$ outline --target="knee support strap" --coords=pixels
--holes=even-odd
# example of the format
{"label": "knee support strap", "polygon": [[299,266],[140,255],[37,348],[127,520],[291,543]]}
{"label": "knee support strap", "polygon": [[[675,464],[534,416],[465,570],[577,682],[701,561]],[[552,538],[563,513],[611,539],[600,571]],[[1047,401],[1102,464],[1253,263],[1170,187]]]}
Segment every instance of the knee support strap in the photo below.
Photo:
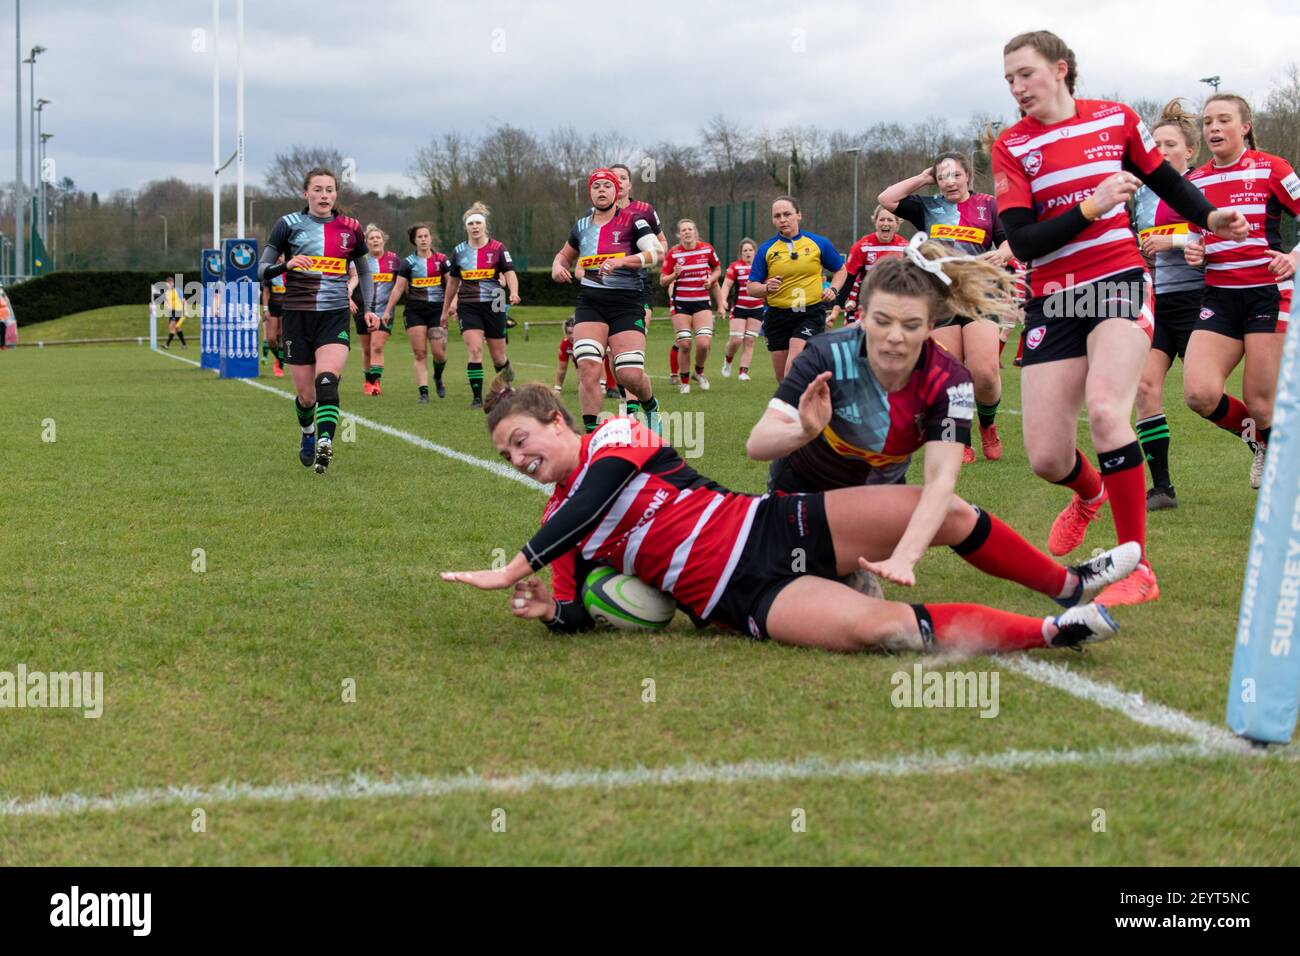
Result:
{"label": "knee support strap", "polygon": [[575,341],[573,351],[575,362],[591,361],[603,364],[604,349],[599,341],[592,339],[582,339]]}

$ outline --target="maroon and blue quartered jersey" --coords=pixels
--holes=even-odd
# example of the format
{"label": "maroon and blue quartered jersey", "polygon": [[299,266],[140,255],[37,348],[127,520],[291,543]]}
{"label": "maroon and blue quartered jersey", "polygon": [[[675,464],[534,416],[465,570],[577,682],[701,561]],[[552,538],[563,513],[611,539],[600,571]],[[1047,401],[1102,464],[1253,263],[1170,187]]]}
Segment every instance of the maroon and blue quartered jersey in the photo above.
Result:
{"label": "maroon and blue quartered jersey", "polygon": [[305,210],[287,214],[275,222],[267,241],[267,246],[284,255],[286,262],[299,254],[312,258],[311,265],[305,269],[290,269],[286,274],[283,308],[291,310],[322,311],[348,308],[348,262],[367,256],[361,224],[356,219],[336,213],[328,219],[318,219]]}
{"label": "maroon and blue quartered jersey", "polygon": [[450,275],[461,280],[456,294],[459,302],[485,303],[504,300],[503,281],[501,277],[507,272],[515,271],[509,251],[497,239],[489,239],[483,247],[475,249],[467,240],[456,246],[450,258]]}
{"label": "maroon and blue quartered jersey", "polygon": [[801,491],[819,491],[899,479],[906,470],[911,454],[931,440],[969,444],[975,405],[972,379],[968,369],[932,340],[926,340],[914,371],[902,389],[888,393],[875,378],[865,351],[865,332],[859,327],[813,337],[787,372],[771,402],[796,409],[805,389],[822,372],[831,371],[830,387],[833,411],[831,421],[819,436],[787,457],[785,464],[798,476]]}
{"label": "maroon and blue quartered jersey", "polygon": [[998,216],[996,201],[991,195],[972,192],[963,203],[953,203],[939,195],[910,196],[901,200],[896,210],[897,214],[928,234],[929,238],[949,242],[959,250],[972,255],[978,255],[1001,245],[1005,238]]}
{"label": "maroon and blue quartered jersey", "polygon": [[644,287],[640,269],[616,269],[603,277],[599,271],[601,263],[609,259],[634,255],[639,252],[637,242],[645,236],[653,237],[657,234],[644,215],[628,206],[615,213],[607,223],[601,225],[594,222],[594,214],[590,214],[577,221],[568,238],[568,244],[578,251],[578,265],[583,270],[581,286],[599,289],[641,291]]}
{"label": "maroon and blue quartered jersey", "polygon": [[413,254],[407,256],[398,267],[398,275],[406,279],[408,288],[405,297],[407,302],[442,303],[445,297],[445,284],[444,279],[450,272],[451,267],[450,260],[441,252],[434,252],[430,257],[423,257]]}
{"label": "maroon and blue quartered jersey", "polygon": [[379,257],[367,255],[374,293],[372,304],[372,312],[382,316],[391,296],[399,266],[401,261],[397,254],[391,251],[386,251]]}

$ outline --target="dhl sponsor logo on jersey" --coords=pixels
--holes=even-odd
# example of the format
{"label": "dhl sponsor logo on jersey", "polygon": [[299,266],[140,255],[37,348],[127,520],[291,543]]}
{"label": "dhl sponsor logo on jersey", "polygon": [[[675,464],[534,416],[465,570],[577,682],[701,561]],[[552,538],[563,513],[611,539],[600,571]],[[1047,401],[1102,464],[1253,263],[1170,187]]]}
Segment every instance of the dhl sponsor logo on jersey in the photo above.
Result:
{"label": "dhl sponsor logo on jersey", "polygon": [[393,282],[393,274],[389,272],[382,272],[380,273],[372,273],[374,283],[389,283]]}
{"label": "dhl sponsor logo on jersey", "polygon": [[346,273],[346,262],[343,258],[320,256],[310,256],[310,265],[304,269],[294,271],[316,272],[333,275],[342,275]]}
{"label": "dhl sponsor logo on jersey", "polygon": [[842,457],[859,459],[866,462],[874,467],[881,467],[906,461],[907,455],[887,455],[859,448],[843,440],[828,425],[823,431],[822,435],[833,450]]}
{"label": "dhl sponsor logo on jersey", "polygon": [[462,270],[461,275],[461,279],[465,281],[475,281],[490,280],[495,276],[496,272],[495,268],[488,268],[486,269],[478,269]]}
{"label": "dhl sponsor logo on jersey", "polygon": [[277,295],[283,295],[286,291],[286,287],[282,284],[272,284],[270,288],[271,293]]}
{"label": "dhl sponsor logo on jersey", "polygon": [[1140,238],[1144,239],[1149,236],[1158,235],[1169,235],[1190,234],[1190,225],[1184,222],[1151,227],[1143,230],[1139,233]]}
{"label": "dhl sponsor logo on jersey", "polygon": [[442,284],[442,276],[432,276],[430,277],[416,277],[411,280],[411,285],[416,288],[438,287]]}
{"label": "dhl sponsor logo on jersey", "polygon": [[579,266],[585,270],[599,267],[601,263],[608,260],[621,257],[622,253],[607,253],[605,254],[597,254],[580,257],[579,262]]}
{"label": "dhl sponsor logo on jersey", "polygon": [[987,234],[986,230],[976,227],[947,225],[947,224],[937,223],[931,226],[930,238],[951,241],[958,241],[982,244],[985,240]]}

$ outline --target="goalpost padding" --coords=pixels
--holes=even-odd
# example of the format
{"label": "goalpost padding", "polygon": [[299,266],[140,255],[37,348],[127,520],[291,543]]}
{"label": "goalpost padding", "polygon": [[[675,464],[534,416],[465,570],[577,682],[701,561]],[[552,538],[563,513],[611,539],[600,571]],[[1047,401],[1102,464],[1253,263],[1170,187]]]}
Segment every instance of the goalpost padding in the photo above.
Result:
{"label": "goalpost padding", "polygon": [[1293,309],[1285,340],[1263,480],[1258,495],[1236,633],[1236,642],[1227,703],[1227,724],[1232,731],[1251,740],[1272,743],[1290,742],[1300,709],[1300,629],[1296,628],[1300,607],[1300,382],[1296,381],[1300,333],[1300,313]]}

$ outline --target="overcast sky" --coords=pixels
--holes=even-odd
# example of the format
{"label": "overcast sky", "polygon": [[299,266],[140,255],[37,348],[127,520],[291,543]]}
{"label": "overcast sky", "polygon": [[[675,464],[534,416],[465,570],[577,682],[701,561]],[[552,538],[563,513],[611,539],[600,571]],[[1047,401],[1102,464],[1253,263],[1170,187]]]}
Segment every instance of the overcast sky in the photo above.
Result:
{"label": "overcast sky", "polygon": [[[502,122],[541,132],[567,123],[589,133],[616,127],[637,141],[695,140],[697,128],[718,111],[752,127],[808,124],[849,129],[942,115],[958,126],[975,112],[1013,113],[1002,76],[1000,47],[1010,36],[1028,29],[1051,28],[1069,42],[1079,58],[1082,96],[1118,91],[1128,98],[1199,97],[1208,89],[1197,80],[1214,73],[1259,104],[1300,53],[1300,4],[1296,0],[1120,2],[1116,0],[918,3],[671,0],[645,4],[653,13],[621,17],[615,31],[596,3],[390,0],[380,3],[282,0],[246,0],[246,129],[248,182],[257,183],[275,152],[291,143],[333,145],[356,161],[360,185],[412,189],[406,170],[416,148],[449,127],[474,135]],[[36,67],[36,96],[51,99],[43,123],[59,176],[70,176],[83,188],[106,192],[168,176],[210,182],[212,33],[210,0],[99,2],[24,0],[21,42],[24,58],[35,43],[48,47]],[[8,0],[0,10],[0,179],[13,179],[14,3]],[[235,0],[222,0],[222,154],[234,149]],[[24,130],[27,116],[27,67],[22,67]]]}

